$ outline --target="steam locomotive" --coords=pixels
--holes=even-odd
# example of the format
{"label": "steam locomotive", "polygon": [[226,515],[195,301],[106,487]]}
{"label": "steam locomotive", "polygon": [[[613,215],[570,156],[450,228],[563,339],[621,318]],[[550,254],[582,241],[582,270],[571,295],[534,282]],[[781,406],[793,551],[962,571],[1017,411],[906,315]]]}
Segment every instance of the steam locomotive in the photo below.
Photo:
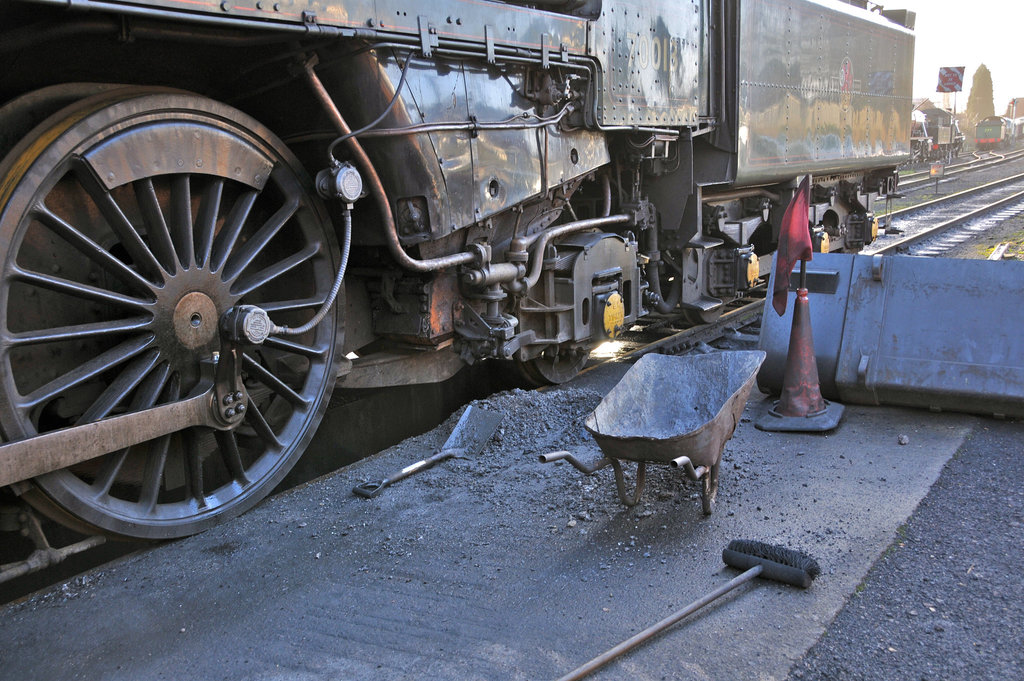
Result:
{"label": "steam locomotive", "polygon": [[696,320],[711,320],[767,271],[783,214],[802,175],[814,177],[808,223],[819,250],[858,249],[875,237],[875,206],[897,187],[896,167],[909,158],[914,14],[831,0],[436,0],[11,0],[0,5],[0,251],[3,269],[0,284],[0,484],[51,516],[80,529],[123,537],[162,538],[189,535],[252,506],[281,480],[316,430],[334,385],[365,388],[441,380],[481,359],[506,362],[535,384],[565,382],[581,369],[591,349],[646,315],[682,311]]}

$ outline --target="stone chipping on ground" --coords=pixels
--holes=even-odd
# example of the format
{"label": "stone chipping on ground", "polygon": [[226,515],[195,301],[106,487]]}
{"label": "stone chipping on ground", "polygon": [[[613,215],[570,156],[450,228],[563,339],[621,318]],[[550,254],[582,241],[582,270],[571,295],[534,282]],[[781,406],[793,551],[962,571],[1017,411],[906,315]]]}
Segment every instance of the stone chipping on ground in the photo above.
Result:
{"label": "stone chipping on ground", "polygon": [[1016,482],[1024,475],[1024,459],[1017,448],[1005,445],[1019,429],[1018,423],[993,421],[979,430],[947,464],[940,477],[910,519],[818,641],[791,670],[790,681],[873,680],[904,681],[999,681],[1024,678],[1024,582],[1020,575],[1021,546],[1024,542],[1024,492]]}

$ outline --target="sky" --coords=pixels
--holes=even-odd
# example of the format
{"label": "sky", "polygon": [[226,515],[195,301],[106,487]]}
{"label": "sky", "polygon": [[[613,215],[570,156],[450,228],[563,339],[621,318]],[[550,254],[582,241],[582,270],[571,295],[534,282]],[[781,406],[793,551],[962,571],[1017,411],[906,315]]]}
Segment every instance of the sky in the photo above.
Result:
{"label": "sky", "polygon": [[886,9],[908,9],[916,12],[916,46],[913,97],[928,97],[940,104],[942,95],[935,93],[940,66],[966,66],[963,92],[956,94],[956,110],[961,113],[966,107],[973,74],[984,63],[992,75],[996,115],[1002,115],[1010,99],[1014,97],[1024,97],[1024,34],[1020,33],[1024,17],[1024,2],[1017,0],[883,0]]}

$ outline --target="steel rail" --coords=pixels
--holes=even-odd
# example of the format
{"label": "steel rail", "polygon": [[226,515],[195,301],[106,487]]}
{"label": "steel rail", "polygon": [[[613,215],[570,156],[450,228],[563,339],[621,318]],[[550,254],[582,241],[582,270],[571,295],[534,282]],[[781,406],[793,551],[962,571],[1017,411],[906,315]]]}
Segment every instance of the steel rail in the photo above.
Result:
{"label": "steel rail", "polygon": [[914,235],[910,235],[890,244],[875,249],[865,248],[865,254],[892,254],[915,244],[936,236],[963,223],[991,212],[1012,203],[1024,200],[1024,190],[990,203],[964,214],[945,221]]}
{"label": "steel rail", "polygon": [[904,216],[931,207],[953,202],[957,200],[1011,183],[1024,180],[1024,172],[972,188],[927,201],[894,211],[881,216],[884,220],[884,224],[888,226],[893,218]]}
{"label": "steel rail", "polygon": [[[724,330],[729,326],[746,324],[757,318],[764,305],[764,299],[755,299],[739,307],[725,312],[716,320],[679,331],[671,335],[626,351],[585,368],[578,375],[582,375],[595,369],[606,362],[615,361],[631,361],[653,352],[659,352],[665,354],[675,354],[690,345],[715,339],[723,335]],[[538,389],[544,391],[558,386],[546,386]]]}
{"label": "steel rail", "polygon": [[[963,162],[949,165],[946,169],[961,168],[968,167],[980,163],[996,160],[1004,160],[1005,156],[994,154],[995,158],[982,158],[977,152],[973,152],[974,158]],[[905,179],[911,181],[918,179],[922,176],[929,176],[931,171],[913,171],[901,176],[901,180]]]}
{"label": "steel rail", "polygon": [[[947,167],[946,177],[993,167],[1019,159],[1024,156],[1024,150],[1016,151],[994,160],[990,159],[979,160]],[[934,182],[934,178],[928,177],[918,178],[917,175],[927,175],[927,172],[915,173],[908,178],[901,178],[899,189],[910,190],[925,186]]]}

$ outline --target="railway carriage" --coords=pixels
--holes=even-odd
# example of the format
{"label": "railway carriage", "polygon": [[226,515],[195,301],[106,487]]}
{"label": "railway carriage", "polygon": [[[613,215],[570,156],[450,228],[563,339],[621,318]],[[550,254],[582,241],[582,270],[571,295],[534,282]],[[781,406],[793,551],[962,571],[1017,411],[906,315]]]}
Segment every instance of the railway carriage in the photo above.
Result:
{"label": "railway carriage", "polygon": [[311,439],[335,384],[361,388],[442,380],[469,362],[506,361],[532,383],[565,381],[579,371],[595,343],[614,337],[642,316],[682,310],[695,320],[711,320],[765,272],[785,210],[802,175],[814,177],[808,223],[820,248],[856,250],[873,239],[874,206],[897,186],[896,167],[909,159],[914,14],[828,0],[561,0],[518,2],[466,0],[23,0],[0,3],[0,49],[7,65],[0,79],[0,363],[0,484],[64,523],[121,537],[164,538],[191,534],[248,508],[275,486]]}

